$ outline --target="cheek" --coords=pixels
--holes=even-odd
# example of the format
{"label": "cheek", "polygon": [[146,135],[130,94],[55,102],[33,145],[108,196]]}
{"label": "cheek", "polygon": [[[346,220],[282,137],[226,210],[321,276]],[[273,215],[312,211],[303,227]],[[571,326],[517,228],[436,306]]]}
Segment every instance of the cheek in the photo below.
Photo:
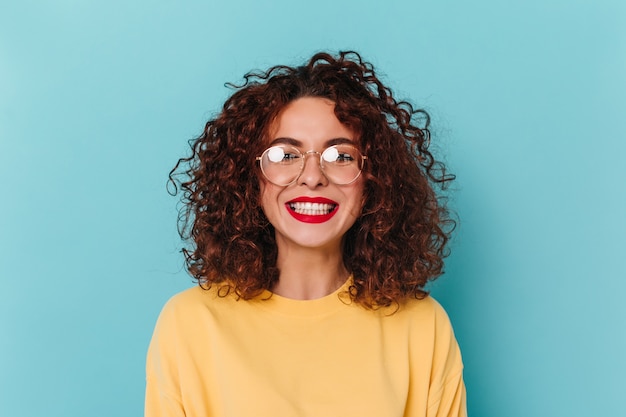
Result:
{"label": "cheek", "polygon": [[355,196],[355,200],[359,201],[358,202],[357,206],[358,205],[357,209],[359,216],[365,204],[366,199],[364,181],[360,178],[354,190]]}
{"label": "cheek", "polygon": [[259,184],[259,191],[260,189],[259,196],[259,204],[263,211],[266,212],[267,198],[267,187],[266,185],[262,180]]}
{"label": "cheek", "polygon": [[259,193],[260,205],[266,216],[272,211],[273,207],[276,207],[276,203],[279,190],[278,191],[275,186],[260,180],[259,186],[260,194]]}

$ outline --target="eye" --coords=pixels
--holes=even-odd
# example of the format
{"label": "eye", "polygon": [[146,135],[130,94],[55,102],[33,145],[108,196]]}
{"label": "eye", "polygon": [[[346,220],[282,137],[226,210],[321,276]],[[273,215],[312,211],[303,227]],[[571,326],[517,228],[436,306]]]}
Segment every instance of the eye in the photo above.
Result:
{"label": "eye", "polygon": [[340,165],[346,165],[351,163],[356,160],[356,150],[350,147],[344,147],[334,146],[329,148],[324,151],[322,157],[325,162]]}
{"label": "eye", "polygon": [[275,163],[288,163],[293,162],[300,157],[298,153],[295,150],[293,151],[280,146],[276,146],[268,149],[267,152],[267,157],[270,162]]}
{"label": "eye", "polygon": [[348,163],[354,161],[355,159],[352,154],[345,152],[341,153],[339,153],[336,160],[337,162],[341,162]]}
{"label": "eye", "polygon": [[285,154],[283,158],[284,161],[288,161],[295,160],[299,158],[299,155],[295,153],[289,152],[285,152]]}

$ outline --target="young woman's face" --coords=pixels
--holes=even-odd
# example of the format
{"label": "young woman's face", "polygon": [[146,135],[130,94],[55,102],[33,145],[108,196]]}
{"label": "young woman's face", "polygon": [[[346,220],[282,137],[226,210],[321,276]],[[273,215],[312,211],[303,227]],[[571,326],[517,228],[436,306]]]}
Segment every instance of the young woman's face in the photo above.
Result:
{"label": "young woman's face", "polygon": [[262,207],[265,214],[275,229],[277,245],[280,251],[295,246],[328,250],[341,250],[341,239],[360,215],[363,203],[363,180],[361,175],[352,183],[345,185],[337,185],[327,179],[320,166],[320,154],[329,146],[344,143],[351,144],[358,148],[358,142],[353,131],[341,123],[334,114],[334,102],[321,98],[305,97],[292,102],[283,109],[271,127],[269,146],[280,145],[291,145],[303,152],[316,151],[305,155],[304,167],[301,173],[294,182],[286,186],[274,185],[261,176],[261,191]]}

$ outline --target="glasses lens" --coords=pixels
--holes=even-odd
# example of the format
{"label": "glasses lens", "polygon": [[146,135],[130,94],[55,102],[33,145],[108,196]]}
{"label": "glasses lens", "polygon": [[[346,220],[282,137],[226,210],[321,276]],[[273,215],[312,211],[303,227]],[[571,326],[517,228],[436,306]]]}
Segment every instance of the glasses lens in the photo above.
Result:
{"label": "glasses lens", "polygon": [[348,184],[356,180],[360,174],[363,167],[363,158],[360,152],[354,147],[350,145],[336,145],[328,148],[321,154],[321,162],[322,168],[328,179],[336,184],[343,185]]}
{"label": "glasses lens", "polygon": [[303,155],[298,149],[288,146],[274,146],[267,149],[263,154],[260,161],[261,170],[267,179],[274,184],[282,186],[291,184],[299,175],[301,171],[303,159]]}

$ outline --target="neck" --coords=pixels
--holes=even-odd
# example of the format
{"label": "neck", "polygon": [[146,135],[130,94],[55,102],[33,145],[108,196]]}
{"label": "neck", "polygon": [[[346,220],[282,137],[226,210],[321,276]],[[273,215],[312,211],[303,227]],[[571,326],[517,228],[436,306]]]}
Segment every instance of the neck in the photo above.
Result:
{"label": "neck", "polygon": [[287,298],[303,300],[320,298],[330,294],[343,285],[349,276],[349,271],[344,267],[341,250],[321,250],[317,248],[279,248],[279,253],[277,261],[277,266],[280,271],[279,279],[272,291],[276,294]]}

